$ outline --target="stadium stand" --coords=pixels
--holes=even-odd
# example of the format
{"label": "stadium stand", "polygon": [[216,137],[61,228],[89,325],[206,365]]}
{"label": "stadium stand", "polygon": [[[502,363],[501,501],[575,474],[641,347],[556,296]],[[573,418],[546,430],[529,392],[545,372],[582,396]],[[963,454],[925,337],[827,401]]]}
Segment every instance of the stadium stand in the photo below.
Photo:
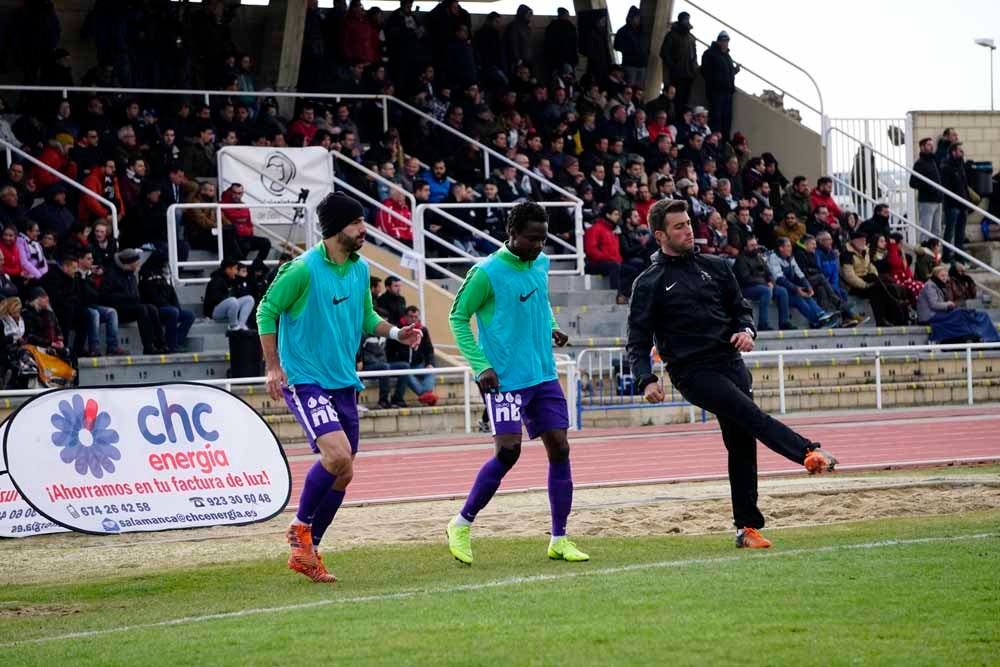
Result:
{"label": "stadium stand", "polygon": [[[63,257],[92,254],[95,267],[72,280],[56,318],[81,385],[226,378],[229,368],[227,325],[206,314],[204,284],[176,284],[176,307],[198,317],[184,337],[168,346],[170,319],[142,299],[120,251],[142,248],[142,260],[167,253],[168,204],[227,201],[216,189],[217,151],[227,146],[322,146],[336,156],[336,183],[362,201],[372,225],[409,246],[415,221],[472,258],[492,248],[467,228],[503,240],[503,208],[458,208],[416,216],[409,201],[443,203],[582,202],[579,227],[570,208],[550,208],[552,234],[584,251],[595,275],[553,275],[550,292],[557,320],[574,339],[571,353],[622,344],[627,284],[647,263],[652,247],[644,215],[657,198],[685,199],[697,227],[699,246],[730,256],[741,253],[751,234],[770,253],[778,238],[829,233],[833,249],[816,254],[821,277],[872,320],[858,329],[810,330],[807,321],[793,314],[787,331],[761,333],[762,350],[926,344],[930,339],[899,284],[918,292],[922,284],[906,272],[927,250],[899,242],[886,218],[859,219],[820,174],[783,172],[781,145],[766,145],[732,125],[737,68],[729,54],[730,34],[696,36],[709,47],[698,64],[685,58],[694,48],[681,19],[672,26],[662,47],[651,45],[666,67],[663,93],[653,94],[633,22],[613,39],[624,65],[612,62],[608,29],[592,24],[606,44],[583,38],[569,15],[544,20],[544,38],[531,37],[530,15],[473,17],[455,0],[444,0],[431,12],[367,10],[356,0],[329,10],[307,10],[297,89],[318,94],[393,95],[413,106],[425,119],[370,99],[286,98],[259,93],[282,82],[258,75],[248,35],[224,3],[98,3],[89,17],[98,63],[84,73],[74,71],[74,55],[59,43],[59,13],[23,11],[10,22],[23,35],[40,35],[45,48],[14,37],[3,42],[6,60],[20,62],[24,83],[56,88],[0,97],[0,140],[37,160],[11,159],[0,182],[4,285],[10,298],[36,296],[42,270],[58,271]],[[842,358],[819,367],[805,357],[785,361],[788,409],[875,405],[869,366]],[[917,353],[883,362],[885,404],[935,403],[965,396],[965,360]],[[438,405],[372,410],[362,424],[367,432],[385,434],[457,430],[465,427],[461,378],[440,378]],[[225,296],[260,296],[267,285],[263,259],[273,264],[292,246],[270,249],[254,232],[253,211],[228,209],[223,230],[224,255],[251,265],[248,275],[225,285]],[[192,261],[217,262],[212,220],[191,208],[183,214],[180,252]],[[118,346],[94,356],[83,342],[97,305],[118,310]],[[234,389],[266,415],[282,439],[301,437],[290,415],[252,387]],[[989,352],[979,352],[975,361],[976,396],[997,399],[1000,370]],[[25,378],[14,372],[21,343],[16,317],[7,317],[5,347],[8,387],[24,386]],[[999,283],[986,272],[974,272],[981,285],[960,300],[999,319],[990,295]],[[770,409],[777,407],[777,367],[758,360],[758,399]],[[197,96],[115,93],[115,87],[219,90],[208,102]],[[893,301],[901,318],[861,297],[861,280]],[[641,418],[638,414],[592,413],[587,423],[613,425]],[[107,200],[116,205],[117,238],[96,238],[94,226],[111,221]],[[996,268],[996,251],[986,241],[968,249]],[[429,272],[437,287],[453,293],[459,281]],[[171,57],[152,57],[158,50],[136,46],[143,39],[163,45]],[[101,93],[58,92],[76,84],[105,88]],[[454,365],[444,346],[437,346],[436,365]],[[593,227],[602,244],[583,244],[583,234]],[[375,388],[363,392],[362,403],[376,407]],[[797,212],[799,227],[786,227],[785,212]],[[448,255],[440,245],[428,250],[428,260]],[[959,193],[960,167],[946,186]],[[208,270],[188,269],[186,277],[208,278]],[[73,181],[101,198],[81,193],[66,182]],[[687,418],[680,409],[657,419]],[[708,224],[717,214],[726,234]],[[373,173],[398,186],[399,196]]]}

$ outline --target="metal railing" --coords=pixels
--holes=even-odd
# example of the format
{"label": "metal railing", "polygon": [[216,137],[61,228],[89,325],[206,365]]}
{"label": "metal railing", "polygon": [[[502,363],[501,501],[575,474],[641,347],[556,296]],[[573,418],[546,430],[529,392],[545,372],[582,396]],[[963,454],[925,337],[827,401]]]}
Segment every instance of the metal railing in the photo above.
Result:
{"label": "metal railing", "polygon": [[[690,421],[695,422],[695,410],[670,384],[662,362],[657,362],[654,367],[660,377],[667,398],[663,403],[652,404],[645,402],[635,388],[635,381],[627,362],[627,355],[624,348],[590,348],[582,351],[577,358],[578,393],[575,408],[578,423],[582,429],[582,414],[589,411],[619,410],[689,406]],[[973,351],[1000,351],[1000,343],[931,344],[923,345],[887,346],[762,351],[743,353],[744,359],[777,358],[779,414],[786,414],[785,359],[790,358],[807,358],[814,363],[818,359],[827,360],[837,356],[852,355],[859,357],[873,357],[876,409],[883,410],[883,389],[882,360],[903,358],[915,352],[965,352],[967,405],[974,405]],[[706,413],[702,410],[702,422]]]}
{"label": "metal railing", "polygon": [[[827,128],[840,131],[828,136],[825,174],[841,176],[841,180],[848,180],[854,188],[867,194],[877,201],[884,201],[894,208],[907,212],[909,219],[915,220],[917,215],[916,200],[910,187],[907,173],[898,169],[893,165],[907,162],[910,158],[907,140],[911,135],[910,118],[835,118],[827,120]],[[863,218],[872,216],[872,208],[866,200],[851,193],[835,191],[835,195],[850,197],[855,208]],[[874,153],[870,148],[890,157],[885,159]],[[859,138],[855,143],[853,137]]]}
{"label": "metal railing", "polygon": [[7,164],[12,164],[12,154],[16,154],[33,165],[40,168],[81,193],[81,196],[87,196],[91,197],[109,208],[113,235],[117,239],[119,228],[119,215],[117,206],[101,195],[90,190],[77,181],[54,169],[17,147],[0,138],[0,147],[4,148],[7,154]]}
{"label": "metal railing", "polygon": [[[210,277],[182,277],[179,272],[183,269],[217,268],[224,257],[223,222],[222,210],[227,209],[247,209],[254,210],[280,208],[291,208],[305,211],[304,226],[307,244],[312,246],[314,227],[311,223],[311,214],[307,205],[297,203],[260,205],[236,203],[191,202],[193,203],[175,203],[168,207],[166,217],[168,248],[168,258],[171,280],[177,285],[209,283]],[[180,261],[178,253],[178,229],[176,211],[191,210],[201,210],[211,209],[215,211],[215,225],[214,230],[217,244],[218,260],[192,260]],[[285,239],[266,228],[266,223],[254,222],[255,230],[261,231],[285,245]],[[265,265],[277,265],[277,260],[264,260]]]}
{"label": "metal railing", "polygon": [[[472,433],[473,400],[480,401],[478,388],[473,390],[474,374],[470,366],[448,366],[443,367],[374,371],[359,371],[358,376],[363,380],[376,380],[380,378],[423,375],[448,376],[462,376],[463,384],[463,400],[465,433]],[[266,383],[266,377],[259,376],[246,378],[230,378],[183,381],[223,387],[228,391],[232,391],[233,387],[249,385],[262,385]],[[568,402],[576,400],[575,396],[576,378],[575,374],[576,364],[569,359],[556,359],[556,370],[567,376]],[[37,389],[0,390],[0,399],[7,398],[32,396],[51,391],[50,387]],[[576,428],[575,415],[570,415],[571,428]]]}
{"label": "metal railing", "polygon": [[[896,220],[898,225],[922,235],[937,239],[946,247],[969,262],[1000,278],[1000,270],[981,261],[951,243],[927,230],[922,227],[905,213],[901,213],[890,205],[889,209],[890,213]],[[965,199],[958,196],[909,167],[897,162],[880,151],[868,146],[872,154],[885,160],[896,168],[909,176],[914,177],[937,190],[944,196],[982,214],[987,219],[996,224],[1000,225],[1000,219]],[[830,175],[834,182],[855,196],[863,199],[871,204],[886,203],[877,201],[868,194],[859,190],[838,176]],[[827,128],[828,133],[836,133],[859,144],[864,145],[858,139],[837,128]]]}
{"label": "metal railing", "polygon": [[61,93],[63,97],[68,97],[69,93],[105,93],[117,95],[143,95],[201,97],[209,105],[212,97],[246,97],[288,99],[331,100],[335,102],[347,100],[380,102],[383,132],[387,131],[389,126],[389,105],[393,104],[422,118],[433,126],[476,146],[484,155],[484,177],[488,177],[491,157],[511,167],[537,181],[547,185],[560,194],[576,202],[581,201],[575,194],[526,169],[497,151],[413,106],[395,97],[371,94],[315,93],[289,91],[226,91],[195,89],[178,89],[122,88],[73,86],[69,87],[0,85],[0,91]]}
{"label": "metal railing", "polygon": [[[692,8],[726,28],[730,32],[741,37],[805,76],[815,89],[818,107],[789,92],[785,87],[777,85],[741,63],[742,70],[751,74],[767,84],[777,89],[785,96],[795,100],[811,111],[817,114],[819,118],[821,135],[825,116],[825,106],[821,90],[815,78],[806,70],[796,63],[777,52],[690,0],[683,0],[683,4]],[[696,37],[696,40],[707,48],[710,45]],[[675,3],[675,12],[682,3]]]}
{"label": "metal railing", "polygon": [[[430,239],[454,252],[457,257],[449,258],[428,258],[427,263],[440,270],[440,264],[473,264],[482,258],[459,248],[425,228],[426,216],[430,212],[443,217],[467,232],[473,237],[482,239],[492,247],[499,248],[503,243],[481,230],[459,219],[447,211],[452,210],[487,209],[491,208],[504,209],[513,208],[517,203],[453,203],[419,204],[414,213],[414,233]],[[571,244],[563,239],[553,234],[548,234],[549,241],[556,246],[571,251],[568,253],[549,255],[550,261],[573,261],[574,269],[550,269],[550,275],[581,275],[584,269],[585,255],[583,249],[583,239],[582,206],[579,202],[536,202],[544,208],[574,208],[574,235],[575,244]],[[452,278],[460,279],[460,277],[448,271]]]}
{"label": "metal railing", "polygon": [[[593,411],[624,410],[646,408],[688,407],[689,422],[694,423],[698,420],[695,406],[690,403],[668,382],[664,383],[665,401],[654,404],[645,402],[637,391],[635,379],[628,364],[625,348],[604,347],[583,349],[576,357],[577,379],[577,402],[571,405],[576,417],[578,428],[582,428],[583,413]],[[664,377],[662,363],[658,363],[660,376]],[[701,409],[701,420],[706,421],[706,413]]]}

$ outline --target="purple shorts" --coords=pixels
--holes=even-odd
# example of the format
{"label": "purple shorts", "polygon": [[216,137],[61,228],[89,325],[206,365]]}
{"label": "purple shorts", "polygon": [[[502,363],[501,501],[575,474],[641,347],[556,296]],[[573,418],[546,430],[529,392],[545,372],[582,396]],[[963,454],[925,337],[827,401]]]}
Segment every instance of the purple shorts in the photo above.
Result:
{"label": "purple shorts", "polygon": [[493,435],[522,434],[522,422],[527,430],[529,439],[533,439],[550,430],[568,429],[569,424],[567,404],[559,380],[553,380],[514,391],[486,394],[484,398],[489,416]]}
{"label": "purple shorts", "polygon": [[296,418],[305,433],[314,452],[319,452],[316,440],[321,436],[332,432],[343,431],[347,437],[353,454],[357,454],[359,443],[359,423],[357,410],[356,391],[354,387],[334,390],[327,390],[313,384],[300,384],[283,388],[284,398],[291,412]]}

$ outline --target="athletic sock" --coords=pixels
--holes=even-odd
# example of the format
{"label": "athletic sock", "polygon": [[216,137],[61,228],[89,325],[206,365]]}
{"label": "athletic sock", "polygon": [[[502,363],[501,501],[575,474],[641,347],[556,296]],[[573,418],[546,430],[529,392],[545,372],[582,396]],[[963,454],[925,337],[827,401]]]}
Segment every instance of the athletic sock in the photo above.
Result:
{"label": "athletic sock", "polygon": [[568,517],[572,506],[573,486],[570,463],[567,459],[567,461],[549,464],[548,491],[552,520],[551,534],[553,538],[565,536]]}
{"label": "athletic sock", "polygon": [[330,473],[317,460],[308,472],[300,495],[299,504],[296,516],[301,523],[311,524],[317,509],[334,484],[336,477]]}
{"label": "athletic sock", "polygon": [[461,516],[471,523],[479,512],[486,506],[495,494],[504,476],[511,469],[494,456],[484,464],[478,473],[472,488],[461,511]]}
{"label": "athletic sock", "polygon": [[464,517],[460,512],[453,518],[452,523],[457,526],[471,526],[472,522]]}
{"label": "athletic sock", "polygon": [[314,514],[311,532],[314,547],[319,545],[325,532],[332,522],[343,501],[346,494],[346,490],[339,490],[331,489],[323,499]]}

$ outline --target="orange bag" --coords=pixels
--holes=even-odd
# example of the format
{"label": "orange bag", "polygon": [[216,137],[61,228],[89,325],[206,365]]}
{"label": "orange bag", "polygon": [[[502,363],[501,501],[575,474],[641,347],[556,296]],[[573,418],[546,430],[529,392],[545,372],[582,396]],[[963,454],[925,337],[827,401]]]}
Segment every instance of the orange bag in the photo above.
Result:
{"label": "orange bag", "polygon": [[34,345],[25,345],[24,347],[33,357],[38,368],[39,381],[43,386],[54,388],[71,386],[75,378],[76,372],[70,364],[59,356],[53,355]]}

